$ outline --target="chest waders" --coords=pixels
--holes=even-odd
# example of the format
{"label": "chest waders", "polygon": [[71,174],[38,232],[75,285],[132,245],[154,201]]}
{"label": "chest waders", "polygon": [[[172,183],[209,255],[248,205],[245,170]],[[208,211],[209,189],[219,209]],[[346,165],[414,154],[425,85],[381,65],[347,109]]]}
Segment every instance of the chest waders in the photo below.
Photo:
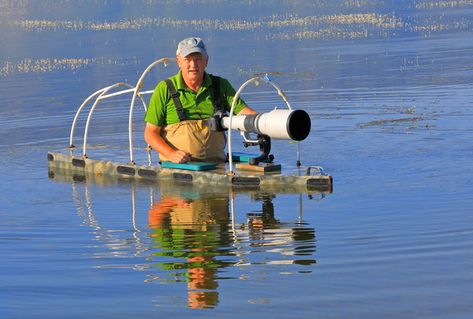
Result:
{"label": "chest waders", "polygon": [[[164,126],[161,131],[161,135],[167,143],[173,147],[187,152],[191,154],[193,160],[212,162],[225,162],[226,158],[225,150],[226,142],[226,136],[222,130],[215,130],[210,123],[213,123],[207,119],[191,120],[187,118],[185,111],[179,98],[179,94],[170,80],[166,79],[165,81],[174,103],[180,122]],[[211,76],[212,82],[212,102],[214,107],[215,113],[223,112],[219,87],[219,78],[215,76]],[[160,154],[160,161],[168,161],[169,159]]]}

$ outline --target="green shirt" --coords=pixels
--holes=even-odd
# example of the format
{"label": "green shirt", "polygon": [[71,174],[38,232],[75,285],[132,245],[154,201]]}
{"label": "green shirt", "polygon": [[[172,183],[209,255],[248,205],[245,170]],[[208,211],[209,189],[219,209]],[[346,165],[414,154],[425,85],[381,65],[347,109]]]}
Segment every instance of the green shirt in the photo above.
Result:
{"label": "green shirt", "polygon": [[[212,100],[212,81],[209,74],[204,73],[204,82],[197,92],[194,92],[186,86],[182,78],[181,70],[178,73],[170,78],[176,90],[179,94],[179,98],[185,111],[188,120],[206,119],[212,117],[215,112]],[[145,121],[158,126],[170,125],[179,122],[179,118],[176,109],[175,105],[167,86],[164,81],[160,81],[156,87],[151,97],[145,117]],[[219,85],[222,98],[222,106],[229,112],[236,92],[227,79],[220,78]],[[234,113],[237,114],[246,106],[245,102],[239,98],[235,106]]]}

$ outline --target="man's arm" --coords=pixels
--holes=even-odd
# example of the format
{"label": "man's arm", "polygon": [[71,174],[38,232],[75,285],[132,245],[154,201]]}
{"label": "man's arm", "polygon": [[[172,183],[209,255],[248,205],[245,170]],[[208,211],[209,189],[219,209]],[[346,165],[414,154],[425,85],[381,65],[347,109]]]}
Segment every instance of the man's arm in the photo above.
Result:
{"label": "man's arm", "polygon": [[163,138],[160,134],[161,132],[161,127],[147,122],[145,127],[144,134],[144,138],[147,143],[155,150],[175,163],[183,163],[187,162],[191,159],[191,155],[186,152],[181,150],[177,150],[171,147]]}
{"label": "man's arm", "polygon": [[250,108],[251,107],[246,106],[237,114],[240,115],[253,114],[257,114],[257,112]]}

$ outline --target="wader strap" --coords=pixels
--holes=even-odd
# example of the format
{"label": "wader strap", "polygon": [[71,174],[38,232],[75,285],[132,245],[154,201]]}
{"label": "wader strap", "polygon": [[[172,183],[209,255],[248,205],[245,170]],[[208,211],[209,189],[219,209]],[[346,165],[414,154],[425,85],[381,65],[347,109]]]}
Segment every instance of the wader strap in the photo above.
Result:
{"label": "wader strap", "polygon": [[181,102],[179,98],[179,93],[176,91],[174,86],[170,79],[166,79],[165,81],[167,85],[169,91],[174,102],[178,116],[180,121],[182,121],[186,120],[186,115],[183,107]]}
{"label": "wader strap", "polygon": [[221,94],[220,96],[219,80],[220,78],[216,76],[211,75],[212,85],[212,93],[213,99],[212,101],[214,105],[214,109],[216,113],[217,112],[219,111],[223,113],[225,111],[222,107]]}

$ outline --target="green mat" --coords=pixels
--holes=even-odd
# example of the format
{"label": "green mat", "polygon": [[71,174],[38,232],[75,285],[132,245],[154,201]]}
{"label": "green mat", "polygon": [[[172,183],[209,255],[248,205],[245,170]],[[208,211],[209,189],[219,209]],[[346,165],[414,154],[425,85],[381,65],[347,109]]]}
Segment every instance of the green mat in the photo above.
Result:
{"label": "green mat", "polygon": [[169,161],[165,161],[161,163],[161,167],[166,168],[171,168],[188,170],[199,171],[208,170],[212,170],[216,168],[217,164],[213,163],[205,162],[199,162],[193,161],[185,163],[174,163]]}
{"label": "green mat", "polygon": [[232,156],[233,161],[240,162],[244,162],[249,163],[251,158],[256,158],[260,155],[256,154],[251,154],[240,152],[234,152],[233,151]]}

